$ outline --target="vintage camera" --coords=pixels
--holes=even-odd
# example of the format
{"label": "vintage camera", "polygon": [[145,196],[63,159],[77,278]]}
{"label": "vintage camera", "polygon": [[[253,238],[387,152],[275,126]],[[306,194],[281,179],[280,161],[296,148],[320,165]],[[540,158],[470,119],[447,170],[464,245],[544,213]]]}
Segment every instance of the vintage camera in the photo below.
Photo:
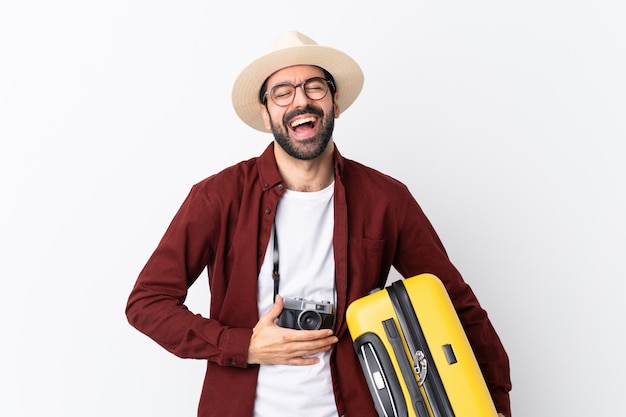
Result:
{"label": "vintage camera", "polygon": [[278,325],[285,328],[300,330],[332,329],[334,322],[334,307],[330,301],[317,302],[298,298],[284,298],[284,307],[278,319]]}

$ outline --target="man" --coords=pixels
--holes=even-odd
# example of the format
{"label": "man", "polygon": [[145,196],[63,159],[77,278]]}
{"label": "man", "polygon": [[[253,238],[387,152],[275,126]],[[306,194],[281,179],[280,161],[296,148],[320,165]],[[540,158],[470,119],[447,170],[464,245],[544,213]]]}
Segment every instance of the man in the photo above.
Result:
{"label": "man", "polygon": [[[206,359],[208,364],[198,412],[199,417],[218,416],[339,416],[360,417],[377,415],[346,327],[345,310],[351,302],[384,285],[392,265],[406,278],[426,271],[441,277],[455,305],[474,349],[499,412],[510,417],[508,359],[498,337],[474,295],[449,260],[433,228],[405,186],[395,180],[341,156],[332,139],[334,120],[353,103],[361,90],[364,78],[360,67],[352,58],[337,50],[317,45],[313,40],[295,31],[281,35],[268,52],[245,68],[234,83],[233,104],[238,116],[251,127],[274,135],[274,140],[261,156],[237,164],[194,185],[139,277],[128,301],[127,316],[131,324],[179,357]],[[283,305],[300,297],[333,308],[334,323],[316,330],[303,330],[283,323]],[[188,288],[207,266],[211,293],[210,319],[193,314],[183,305]]]}

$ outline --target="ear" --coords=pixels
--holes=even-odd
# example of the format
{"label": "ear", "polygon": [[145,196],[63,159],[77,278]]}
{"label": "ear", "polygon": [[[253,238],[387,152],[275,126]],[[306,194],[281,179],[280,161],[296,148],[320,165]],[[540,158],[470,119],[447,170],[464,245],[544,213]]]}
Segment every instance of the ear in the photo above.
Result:
{"label": "ear", "polygon": [[265,126],[268,131],[271,131],[270,115],[266,106],[262,104],[260,104],[263,121]]}

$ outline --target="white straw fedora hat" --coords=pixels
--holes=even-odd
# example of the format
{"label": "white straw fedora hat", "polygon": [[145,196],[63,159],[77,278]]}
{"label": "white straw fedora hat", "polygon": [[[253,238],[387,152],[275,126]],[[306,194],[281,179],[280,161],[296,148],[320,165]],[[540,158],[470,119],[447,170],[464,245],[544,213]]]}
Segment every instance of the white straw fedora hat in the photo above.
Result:
{"label": "white straw fedora hat", "polygon": [[265,54],[248,65],[243,70],[235,80],[232,93],[232,102],[237,115],[247,124],[253,128],[263,132],[267,132],[261,114],[259,94],[263,84],[268,77],[280,69],[295,65],[313,65],[321,67],[330,73],[334,78],[338,94],[337,104],[343,113],[354,101],[361,91],[364,81],[364,75],[359,65],[348,55],[336,49],[319,45],[312,39],[296,31],[290,31],[284,33],[270,45]]}

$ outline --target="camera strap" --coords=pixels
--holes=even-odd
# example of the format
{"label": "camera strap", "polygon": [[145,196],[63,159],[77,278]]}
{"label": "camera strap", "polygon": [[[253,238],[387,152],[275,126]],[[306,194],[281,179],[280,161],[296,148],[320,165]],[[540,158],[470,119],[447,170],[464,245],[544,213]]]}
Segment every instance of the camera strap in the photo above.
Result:
{"label": "camera strap", "polygon": [[273,227],[274,240],[273,243],[273,267],[272,276],[274,283],[274,291],[273,299],[275,303],[276,297],[279,292],[280,277],[279,270],[279,264],[278,241],[275,220],[274,218]]}

